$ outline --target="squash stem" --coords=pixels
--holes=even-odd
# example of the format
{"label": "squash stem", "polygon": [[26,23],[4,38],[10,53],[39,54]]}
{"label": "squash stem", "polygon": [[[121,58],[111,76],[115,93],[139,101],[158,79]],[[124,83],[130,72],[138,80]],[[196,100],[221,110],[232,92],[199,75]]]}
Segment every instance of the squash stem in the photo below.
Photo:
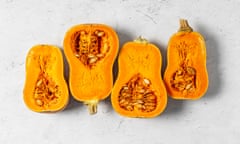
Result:
{"label": "squash stem", "polygon": [[192,32],[193,30],[189,25],[187,20],[185,19],[180,19],[180,27],[178,31],[179,32]]}
{"label": "squash stem", "polygon": [[85,103],[88,107],[89,114],[91,114],[92,115],[97,113],[97,108],[98,100],[88,100],[90,101],[86,101]]}
{"label": "squash stem", "polygon": [[139,43],[144,43],[144,44],[148,43],[147,39],[146,39],[141,36],[138,37],[138,38],[134,40],[134,42]]}

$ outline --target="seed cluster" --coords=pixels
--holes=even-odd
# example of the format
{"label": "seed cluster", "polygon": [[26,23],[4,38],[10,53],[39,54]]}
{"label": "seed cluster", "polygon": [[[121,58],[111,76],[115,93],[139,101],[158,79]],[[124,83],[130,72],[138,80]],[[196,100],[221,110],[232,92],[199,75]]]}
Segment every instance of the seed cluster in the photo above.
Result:
{"label": "seed cluster", "polygon": [[59,99],[58,93],[59,95],[59,90],[58,85],[55,84],[46,74],[42,73],[39,76],[37,81],[36,84],[34,92],[34,98],[36,105],[37,105],[41,107],[48,107],[53,104],[57,103],[58,97]]}
{"label": "seed cluster", "polygon": [[192,67],[186,66],[188,67],[182,67],[176,71],[173,75],[171,82],[173,88],[184,93],[191,92],[193,92],[195,90],[196,86],[196,70]]}
{"label": "seed cluster", "polygon": [[155,110],[157,105],[157,97],[154,92],[154,91],[151,87],[151,81],[140,74],[139,73],[135,75],[134,75],[120,90],[118,99],[120,107],[128,111],[132,111],[137,110],[143,112],[150,112]]}
{"label": "seed cluster", "polygon": [[176,90],[185,94],[189,93],[190,92],[194,92],[196,88],[196,70],[195,68],[191,66],[191,58],[193,54],[192,52],[196,46],[196,44],[194,43],[182,40],[180,42],[175,45],[176,49],[178,50],[179,60],[179,69],[177,69],[175,73],[173,73],[171,80],[171,86]]}
{"label": "seed cluster", "polygon": [[36,105],[37,105],[44,108],[48,107],[53,104],[56,104],[58,100],[60,91],[59,90],[58,86],[49,76],[47,72],[46,72],[49,67],[51,67],[50,65],[52,57],[48,55],[46,56],[41,56],[41,54],[38,58],[38,63],[40,70],[40,72],[36,82],[35,87],[33,94],[33,98],[35,101]]}
{"label": "seed cluster", "polygon": [[74,35],[73,51],[76,57],[87,67],[91,68],[96,65],[97,62],[104,58],[109,50],[109,44],[107,40],[107,35],[104,31],[98,30],[94,30],[96,31],[89,32],[82,30],[81,30]]}

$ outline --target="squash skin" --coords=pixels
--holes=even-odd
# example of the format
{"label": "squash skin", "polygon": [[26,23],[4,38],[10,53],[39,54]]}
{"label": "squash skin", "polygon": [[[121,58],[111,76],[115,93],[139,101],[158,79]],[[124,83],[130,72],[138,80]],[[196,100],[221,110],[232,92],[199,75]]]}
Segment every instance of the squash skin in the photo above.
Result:
{"label": "squash skin", "polygon": [[[63,71],[64,71],[62,54],[58,47],[52,45],[48,45],[42,44],[40,45],[36,45],[34,46],[30,49],[26,58],[26,76],[25,83],[23,91],[23,98],[26,105],[30,110],[37,112],[55,112],[63,110],[67,106],[69,99],[68,91],[68,87],[65,81]],[[49,77],[51,79],[55,82],[56,85],[58,85],[59,93],[57,103],[53,104],[49,104],[49,106],[45,107],[41,107],[37,105],[33,96],[37,82],[39,76],[41,72],[41,67],[40,69],[39,60],[41,64],[40,56],[41,57],[49,57],[49,58],[46,62],[46,70],[44,71]]]}
{"label": "squash skin", "polygon": [[[69,84],[71,92],[74,98],[79,101],[83,102],[88,105],[90,115],[91,114],[95,114],[97,111],[97,103],[102,100],[106,98],[110,95],[113,84],[113,77],[112,70],[115,59],[117,55],[119,44],[118,36],[114,30],[110,27],[106,25],[102,24],[82,24],[71,27],[66,33],[64,40],[64,52],[68,61],[70,70],[69,79]],[[79,59],[77,59],[72,50],[73,49],[72,44],[74,41],[74,34],[83,30],[88,31],[93,31],[100,30],[104,32],[108,35],[108,43],[110,43],[109,50],[104,58],[99,61],[94,67],[90,69],[83,64]]]}
{"label": "squash skin", "polygon": [[[155,117],[159,115],[163,112],[167,104],[167,94],[160,72],[161,72],[162,60],[161,54],[158,48],[154,45],[150,43],[146,42],[127,42],[122,48],[119,55],[118,62],[118,66],[119,72],[115,83],[112,91],[111,98],[112,105],[115,111],[119,114],[126,117],[139,118],[150,118]],[[138,110],[128,111],[120,107],[118,97],[121,89],[123,85],[130,80],[132,76],[136,74],[136,73],[140,73],[151,81],[152,87],[154,89],[157,96],[156,107],[155,111],[147,112],[142,112]]]}
{"label": "squash skin", "polygon": [[[182,25],[179,31],[171,37],[168,44],[167,55],[167,66],[164,75],[164,80],[167,91],[170,96],[171,97],[175,99],[182,99],[195,100],[201,98],[206,92],[208,88],[208,75],[206,63],[207,56],[206,52],[206,48],[204,39],[200,33],[192,31],[192,29],[187,29],[190,27],[187,23],[184,30],[182,30],[181,31]],[[186,46],[182,48],[187,50],[188,64],[195,69],[196,72],[195,89],[193,92],[185,92],[179,91],[173,88],[172,85],[171,80],[173,76],[173,75],[180,66],[181,64],[181,57],[177,48],[178,46],[180,47],[180,42],[185,42]]]}

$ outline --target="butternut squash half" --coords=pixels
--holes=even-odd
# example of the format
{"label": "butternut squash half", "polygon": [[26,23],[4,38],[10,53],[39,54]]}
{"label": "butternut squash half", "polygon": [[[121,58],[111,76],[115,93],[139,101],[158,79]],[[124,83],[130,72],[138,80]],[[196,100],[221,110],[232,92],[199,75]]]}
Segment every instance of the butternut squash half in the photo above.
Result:
{"label": "butternut squash half", "polygon": [[32,47],[28,53],[26,60],[26,77],[25,84],[23,92],[24,96],[24,101],[28,108],[36,112],[55,112],[61,110],[63,110],[68,103],[69,98],[68,93],[68,88],[66,83],[64,79],[63,68],[63,62],[62,55],[61,51],[57,47],[49,45],[37,45]]}
{"label": "butternut squash half", "polygon": [[167,95],[164,84],[162,79],[161,74],[162,59],[160,51],[156,46],[150,43],[146,40],[142,38],[139,38],[133,42],[129,42],[124,45],[121,50],[119,55],[118,62],[118,67],[119,71],[118,76],[113,88],[111,98],[112,105],[116,112],[124,116],[129,117],[138,117],[147,118],[154,117],[160,114],[165,109],[167,102]]}
{"label": "butternut squash half", "polygon": [[112,69],[115,59],[117,55],[119,42],[118,43],[118,38],[116,33],[113,29],[108,26],[101,24],[81,24],[73,27],[68,30],[65,36],[64,43],[64,52],[68,61],[70,69],[70,73],[69,82],[71,92],[73,96],[76,100],[81,101],[88,105],[89,113],[94,115],[97,111],[97,103],[101,100],[107,98],[110,94],[113,84],[113,78]]}
{"label": "butternut squash half", "polygon": [[170,40],[168,45],[167,56],[167,67],[164,76],[164,81],[168,92],[171,97],[175,99],[198,99],[203,96],[206,92],[208,87],[208,76],[206,64],[206,48],[204,39],[200,33],[194,31],[188,24],[187,20],[180,19],[180,28],[178,32],[172,36]]}

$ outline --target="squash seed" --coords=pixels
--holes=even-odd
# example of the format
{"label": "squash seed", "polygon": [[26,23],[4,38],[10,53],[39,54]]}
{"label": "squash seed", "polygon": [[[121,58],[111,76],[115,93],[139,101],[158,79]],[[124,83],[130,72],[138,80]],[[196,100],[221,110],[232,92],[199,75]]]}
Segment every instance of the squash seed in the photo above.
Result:
{"label": "squash seed", "polygon": [[95,58],[95,55],[91,54],[88,54],[88,58]]}
{"label": "squash seed", "polygon": [[102,31],[100,32],[98,32],[97,35],[98,37],[102,37],[104,34],[104,32]]}
{"label": "squash seed", "polygon": [[96,62],[98,58],[96,57],[92,57],[94,58],[90,58],[88,62],[90,63],[88,64],[92,64]]}
{"label": "squash seed", "polygon": [[43,105],[43,101],[39,99],[36,99],[36,103],[38,106],[42,106]]}

